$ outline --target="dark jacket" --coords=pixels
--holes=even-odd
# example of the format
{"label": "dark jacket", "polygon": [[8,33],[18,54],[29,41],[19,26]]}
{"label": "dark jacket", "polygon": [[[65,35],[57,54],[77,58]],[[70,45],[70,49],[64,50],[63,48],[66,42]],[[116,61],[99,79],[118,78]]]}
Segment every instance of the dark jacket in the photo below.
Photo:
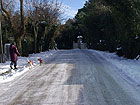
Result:
{"label": "dark jacket", "polygon": [[17,49],[15,45],[11,45],[9,51],[10,51],[11,61],[17,61],[18,57],[16,56],[20,56],[20,54]]}

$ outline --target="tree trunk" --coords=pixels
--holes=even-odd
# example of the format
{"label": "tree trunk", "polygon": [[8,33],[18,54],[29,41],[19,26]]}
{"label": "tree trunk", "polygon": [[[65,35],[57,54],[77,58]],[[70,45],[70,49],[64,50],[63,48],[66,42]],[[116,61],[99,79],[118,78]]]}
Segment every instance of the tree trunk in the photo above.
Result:
{"label": "tree trunk", "polygon": [[0,22],[0,63],[5,63],[4,55],[3,48],[2,35],[1,24],[1,20]]}
{"label": "tree trunk", "polygon": [[37,48],[37,37],[38,31],[38,27],[37,27],[33,25],[34,31],[34,50],[35,54],[37,51],[36,46]]}
{"label": "tree trunk", "polygon": [[21,55],[22,53],[22,42],[21,44],[22,39],[18,38],[16,40],[16,45],[18,49],[18,50],[20,53]]}
{"label": "tree trunk", "polygon": [[20,12],[21,18],[20,16],[21,20],[21,25],[19,33],[17,33],[15,37],[16,39],[18,49],[20,52],[21,54],[22,52],[22,43],[21,43],[25,33],[25,28],[24,15],[23,1],[24,0],[20,0]]}
{"label": "tree trunk", "polygon": [[[13,33],[15,33],[16,31],[14,29],[11,21],[11,16],[10,13],[4,8],[4,5],[3,5],[3,0],[1,0],[1,8],[2,10],[5,14],[2,15],[5,17],[5,20],[7,20],[9,24],[10,27],[10,32],[13,35]],[[5,14],[6,14],[6,15]]]}

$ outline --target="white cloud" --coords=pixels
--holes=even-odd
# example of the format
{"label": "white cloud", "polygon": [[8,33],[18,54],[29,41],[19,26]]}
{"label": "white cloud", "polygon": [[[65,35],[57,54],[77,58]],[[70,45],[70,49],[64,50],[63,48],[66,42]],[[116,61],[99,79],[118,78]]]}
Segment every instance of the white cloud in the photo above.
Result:
{"label": "white cloud", "polygon": [[63,14],[70,18],[72,18],[76,15],[77,11],[78,10],[75,10],[71,7],[67,5],[63,4],[62,3],[62,8],[61,8],[63,13],[65,13]]}

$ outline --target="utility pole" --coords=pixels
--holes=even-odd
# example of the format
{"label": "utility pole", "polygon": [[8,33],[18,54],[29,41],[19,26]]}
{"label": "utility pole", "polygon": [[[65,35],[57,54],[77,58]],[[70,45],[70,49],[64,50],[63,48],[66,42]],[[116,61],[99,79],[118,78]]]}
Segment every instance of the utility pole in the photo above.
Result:
{"label": "utility pole", "polygon": [[1,17],[0,19],[0,63],[5,63],[4,55],[3,50],[2,35],[1,22]]}

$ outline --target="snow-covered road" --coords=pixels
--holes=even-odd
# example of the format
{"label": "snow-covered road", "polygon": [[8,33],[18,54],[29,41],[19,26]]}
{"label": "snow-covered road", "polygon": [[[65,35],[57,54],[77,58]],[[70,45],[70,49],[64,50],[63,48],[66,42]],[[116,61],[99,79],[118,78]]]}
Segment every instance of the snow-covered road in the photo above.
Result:
{"label": "snow-covered road", "polygon": [[0,105],[140,105],[140,94],[139,89],[134,86],[120,76],[114,69],[116,69],[115,65],[111,64],[97,53],[93,53],[87,50],[62,50],[55,53],[51,59],[50,59],[43,65],[34,69],[30,70],[22,75],[17,77],[13,80],[9,82],[3,83],[0,84]]}

